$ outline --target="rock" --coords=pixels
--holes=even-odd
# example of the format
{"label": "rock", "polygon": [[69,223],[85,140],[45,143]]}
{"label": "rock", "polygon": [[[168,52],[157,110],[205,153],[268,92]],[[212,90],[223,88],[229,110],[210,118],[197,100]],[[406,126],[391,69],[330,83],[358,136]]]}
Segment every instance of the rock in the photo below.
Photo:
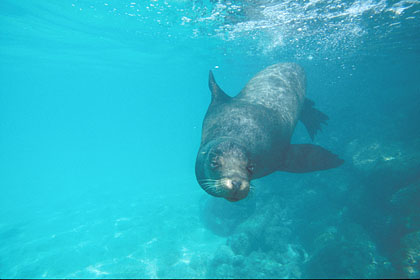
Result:
{"label": "rock", "polygon": [[223,245],[216,250],[215,254],[208,267],[206,278],[236,278],[233,265],[235,255],[232,251],[229,246]]}
{"label": "rock", "polygon": [[399,221],[398,224],[402,224],[404,228],[408,231],[416,231],[420,230],[420,180],[417,181],[399,190],[393,194],[390,201],[393,207],[393,219]]}
{"label": "rock", "polygon": [[240,233],[236,234],[235,234],[229,237],[227,241],[227,245],[230,246],[230,247],[235,254],[240,255],[246,256],[254,250],[254,244],[251,243],[250,236],[243,232]]}
{"label": "rock", "polygon": [[399,190],[392,195],[391,202],[401,213],[406,214],[415,212],[419,210],[420,200],[420,180],[419,180]]}
{"label": "rock", "polygon": [[388,184],[392,184],[411,179],[418,176],[420,173],[420,142],[415,142],[410,145],[406,143],[394,142],[388,142],[377,140],[373,141],[356,139],[350,142],[347,146],[346,157],[355,170],[361,175],[370,179],[374,179]]}
{"label": "rock", "polygon": [[327,227],[324,233],[320,234],[316,239],[317,248],[311,254],[308,262],[306,266],[304,277],[315,278],[378,278],[389,277],[393,274],[390,262],[385,258],[379,254],[374,243],[370,239],[360,226],[353,224],[344,224],[338,228]]}
{"label": "rock", "polygon": [[416,279],[420,278],[420,231],[419,231],[408,234],[402,238],[401,243],[401,266],[402,272],[406,278]]}
{"label": "rock", "polygon": [[283,265],[277,262],[264,253],[259,251],[254,251],[246,260],[244,266],[243,265],[245,274],[241,277],[256,278],[284,278],[287,274]]}
{"label": "rock", "polygon": [[262,246],[265,250],[266,251],[273,251],[284,253],[288,251],[288,243],[291,238],[291,234],[292,234],[291,230],[287,227],[279,225],[272,225],[274,226],[267,227],[264,232],[262,240],[261,239]]}

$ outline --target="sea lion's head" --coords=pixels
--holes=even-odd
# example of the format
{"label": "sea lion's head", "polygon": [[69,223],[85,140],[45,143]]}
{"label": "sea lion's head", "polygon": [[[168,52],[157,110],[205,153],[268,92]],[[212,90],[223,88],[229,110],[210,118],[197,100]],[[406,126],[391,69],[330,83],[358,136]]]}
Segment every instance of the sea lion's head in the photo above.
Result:
{"label": "sea lion's head", "polygon": [[233,202],[246,198],[251,188],[250,182],[254,168],[249,159],[248,153],[245,147],[231,140],[226,140],[209,142],[200,148],[197,158],[196,165],[196,177],[201,187],[208,193],[217,197],[222,197]]}

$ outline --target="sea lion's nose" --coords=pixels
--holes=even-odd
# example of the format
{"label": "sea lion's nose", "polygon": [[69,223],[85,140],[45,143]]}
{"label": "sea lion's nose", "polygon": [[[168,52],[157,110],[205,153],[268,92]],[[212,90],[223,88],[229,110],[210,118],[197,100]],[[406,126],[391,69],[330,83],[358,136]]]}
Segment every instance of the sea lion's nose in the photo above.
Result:
{"label": "sea lion's nose", "polygon": [[241,186],[241,181],[233,180],[232,183],[232,189],[235,191],[239,190]]}

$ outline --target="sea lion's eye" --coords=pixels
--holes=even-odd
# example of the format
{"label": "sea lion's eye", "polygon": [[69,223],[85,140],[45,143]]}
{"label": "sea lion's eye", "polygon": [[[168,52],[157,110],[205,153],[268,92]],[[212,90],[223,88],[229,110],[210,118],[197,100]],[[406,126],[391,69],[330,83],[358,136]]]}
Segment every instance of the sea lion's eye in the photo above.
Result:
{"label": "sea lion's eye", "polygon": [[212,169],[216,169],[220,165],[216,158],[212,159],[210,163],[210,166]]}
{"label": "sea lion's eye", "polygon": [[247,169],[250,174],[252,174],[254,170],[254,165],[249,165],[248,164]]}

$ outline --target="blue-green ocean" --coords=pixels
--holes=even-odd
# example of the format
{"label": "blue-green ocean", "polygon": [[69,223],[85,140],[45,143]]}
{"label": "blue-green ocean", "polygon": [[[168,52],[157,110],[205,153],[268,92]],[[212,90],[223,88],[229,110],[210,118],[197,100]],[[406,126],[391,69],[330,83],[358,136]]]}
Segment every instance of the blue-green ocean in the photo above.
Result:
{"label": "blue-green ocean", "polygon": [[[241,0],[0,0],[0,278],[391,278],[420,278],[420,1],[416,0]],[[278,172],[252,182],[255,187],[247,199],[234,203],[207,195],[195,179],[194,165],[200,142],[202,121],[211,99],[207,75],[211,69],[220,87],[231,96],[238,94],[250,78],[266,67],[279,62],[296,62],[304,68],[307,81],[306,94],[329,119],[328,123],[312,142],[303,125],[298,123],[291,143],[316,143],[339,155],[346,163],[332,170],[300,174]]]}

